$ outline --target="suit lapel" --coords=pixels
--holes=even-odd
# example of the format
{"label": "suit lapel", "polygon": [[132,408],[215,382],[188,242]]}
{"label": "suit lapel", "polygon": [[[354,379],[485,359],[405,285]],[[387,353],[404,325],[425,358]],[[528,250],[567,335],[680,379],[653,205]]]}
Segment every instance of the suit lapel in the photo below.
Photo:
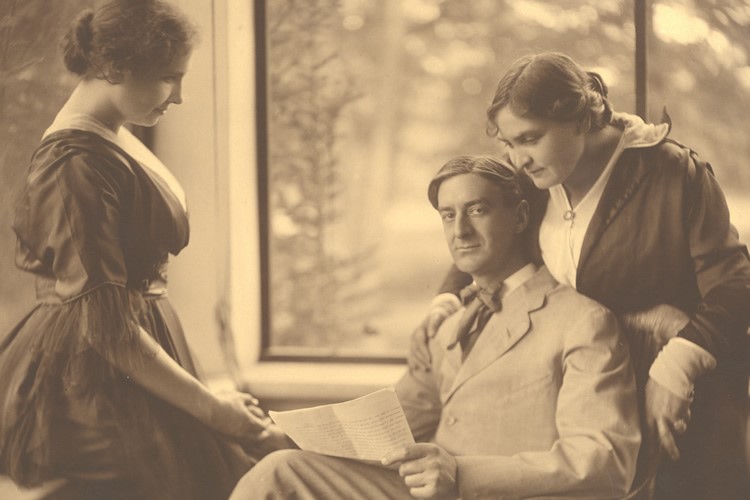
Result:
{"label": "suit lapel", "polygon": [[541,308],[544,304],[547,292],[557,284],[544,266],[534,276],[503,299],[503,309],[492,317],[479,337],[465,361],[461,363],[461,349],[448,350],[442,376],[441,398],[444,404],[468,380],[476,375],[501,357],[526,335],[531,326],[529,314]]}

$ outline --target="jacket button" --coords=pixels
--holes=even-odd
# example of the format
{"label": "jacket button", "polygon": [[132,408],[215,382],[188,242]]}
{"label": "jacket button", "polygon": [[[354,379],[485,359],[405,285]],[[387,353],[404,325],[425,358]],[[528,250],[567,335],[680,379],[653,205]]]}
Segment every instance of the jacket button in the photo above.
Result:
{"label": "jacket button", "polygon": [[455,425],[457,423],[457,419],[455,416],[451,415],[447,417],[447,424],[453,426],[451,425]]}

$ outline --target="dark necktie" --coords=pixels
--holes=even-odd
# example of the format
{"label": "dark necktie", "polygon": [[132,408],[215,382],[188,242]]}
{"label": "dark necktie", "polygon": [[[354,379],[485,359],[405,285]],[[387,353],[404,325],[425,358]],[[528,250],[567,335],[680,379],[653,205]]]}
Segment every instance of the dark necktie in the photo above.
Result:
{"label": "dark necktie", "polygon": [[475,284],[467,286],[460,292],[459,297],[466,308],[458,323],[455,340],[447,348],[452,350],[458,343],[462,347],[462,360],[465,360],[478,337],[493,314],[501,310],[500,295],[502,288],[502,282],[497,285],[484,289]]}

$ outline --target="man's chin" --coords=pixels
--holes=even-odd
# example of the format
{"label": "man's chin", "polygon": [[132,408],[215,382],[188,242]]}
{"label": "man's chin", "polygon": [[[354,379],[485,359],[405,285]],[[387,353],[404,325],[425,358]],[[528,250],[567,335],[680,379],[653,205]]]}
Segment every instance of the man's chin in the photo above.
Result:
{"label": "man's chin", "polygon": [[474,270],[475,271],[477,267],[470,262],[463,261],[459,259],[454,261],[456,266],[461,272],[472,275]]}

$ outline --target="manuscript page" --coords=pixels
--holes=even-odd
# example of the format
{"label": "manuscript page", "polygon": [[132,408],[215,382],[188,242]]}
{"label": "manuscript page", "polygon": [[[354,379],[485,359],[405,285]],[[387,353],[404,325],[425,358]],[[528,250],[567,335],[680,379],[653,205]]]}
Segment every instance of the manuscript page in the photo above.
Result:
{"label": "manuscript page", "polygon": [[396,448],[414,444],[414,439],[393,387],[379,390],[359,398],[346,402],[283,412],[269,411],[269,416],[301,449],[327,455],[370,461],[379,461],[382,456]]}

